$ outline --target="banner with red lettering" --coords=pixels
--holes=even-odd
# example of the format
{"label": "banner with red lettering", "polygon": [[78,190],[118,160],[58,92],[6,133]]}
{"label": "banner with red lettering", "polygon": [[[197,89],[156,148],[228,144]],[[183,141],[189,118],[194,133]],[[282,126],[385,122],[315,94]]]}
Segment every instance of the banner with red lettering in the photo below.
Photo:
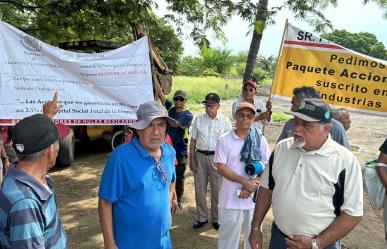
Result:
{"label": "banner with red lettering", "polygon": [[64,106],[55,117],[56,122],[71,124],[93,125],[128,124],[133,122],[136,118],[136,110],[140,104],[154,99],[153,92],[148,42],[146,37],[127,45],[111,51],[100,53],[80,53],[63,50],[38,40],[4,22],[0,22],[0,91],[1,95],[0,102],[0,125],[6,125],[13,124],[25,117],[33,114],[42,112],[42,103],[52,99],[55,91],[59,92],[59,100]]}

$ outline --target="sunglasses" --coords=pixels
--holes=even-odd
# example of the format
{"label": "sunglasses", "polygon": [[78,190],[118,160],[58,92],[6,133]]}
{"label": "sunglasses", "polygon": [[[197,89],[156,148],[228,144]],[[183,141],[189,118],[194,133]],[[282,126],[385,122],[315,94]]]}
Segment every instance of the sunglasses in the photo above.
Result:
{"label": "sunglasses", "polygon": [[176,101],[184,102],[185,100],[185,98],[184,97],[176,96],[178,97],[174,97],[173,100]]}
{"label": "sunglasses", "polygon": [[255,92],[255,89],[253,88],[244,88],[243,90],[246,92]]}
{"label": "sunglasses", "polygon": [[159,162],[157,162],[156,165],[157,172],[160,174],[162,182],[165,184],[168,184],[172,182],[168,179],[167,173],[165,169],[161,163]]}

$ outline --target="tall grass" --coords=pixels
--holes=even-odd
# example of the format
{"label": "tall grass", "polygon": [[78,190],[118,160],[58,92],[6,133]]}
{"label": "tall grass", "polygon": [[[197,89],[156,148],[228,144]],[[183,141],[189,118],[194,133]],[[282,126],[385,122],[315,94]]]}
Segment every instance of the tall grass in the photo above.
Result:
{"label": "tall grass", "polygon": [[196,77],[178,76],[174,76],[173,79],[173,84],[171,92],[168,96],[168,99],[172,99],[173,95],[176,90],[183,90],[187,93],[188,99],[188,103],[193,104],[202,102],[207,94],[213,92],[218,94],[222,100],[228,99],[235,98],[239,97],[241,93],[241,87],[242,79],[227,79],[215,77]]}

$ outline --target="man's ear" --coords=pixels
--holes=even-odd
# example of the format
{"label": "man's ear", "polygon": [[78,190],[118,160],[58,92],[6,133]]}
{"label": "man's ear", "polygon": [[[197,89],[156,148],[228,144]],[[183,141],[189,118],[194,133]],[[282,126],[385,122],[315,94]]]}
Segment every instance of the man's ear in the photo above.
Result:
{"label": "man's ear", "polygon": [[329,134],[331,127],[331,123],[326,123],[324,127],[324,131],[328,132]]}

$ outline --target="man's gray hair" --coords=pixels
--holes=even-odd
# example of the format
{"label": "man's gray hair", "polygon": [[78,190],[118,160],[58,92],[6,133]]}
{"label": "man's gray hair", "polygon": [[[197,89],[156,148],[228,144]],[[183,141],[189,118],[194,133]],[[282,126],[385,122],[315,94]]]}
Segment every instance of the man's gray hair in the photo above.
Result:
{"label": "man's gray hair", "polygon": [[43,150],[29,154],[20,154],[16,152],[16,154],[18,158],[19,161],[28,160],[35,161],[39,160],[43,157],[44,151],[52,145],[59,147],[59,141],[56,141],[48,147],[43,149]]}

